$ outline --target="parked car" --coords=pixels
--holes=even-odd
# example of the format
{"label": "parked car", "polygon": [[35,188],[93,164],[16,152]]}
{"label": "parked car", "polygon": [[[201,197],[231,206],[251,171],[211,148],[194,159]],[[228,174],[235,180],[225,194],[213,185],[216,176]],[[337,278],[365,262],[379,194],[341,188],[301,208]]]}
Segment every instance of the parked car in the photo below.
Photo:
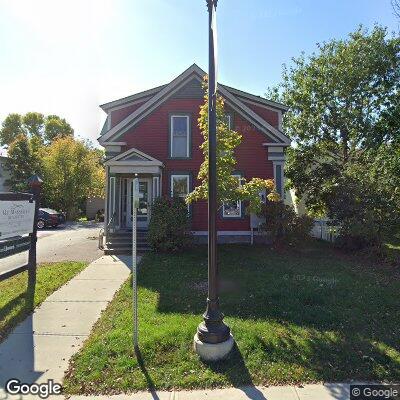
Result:
{"label": "parked car", "polygon": [[37,227],[38,229],[42,229],[46,227],[56,227],[60,224],[64,223],[65,221],[65,217],[63,213],[47,208],[40,208],[38,214]]}

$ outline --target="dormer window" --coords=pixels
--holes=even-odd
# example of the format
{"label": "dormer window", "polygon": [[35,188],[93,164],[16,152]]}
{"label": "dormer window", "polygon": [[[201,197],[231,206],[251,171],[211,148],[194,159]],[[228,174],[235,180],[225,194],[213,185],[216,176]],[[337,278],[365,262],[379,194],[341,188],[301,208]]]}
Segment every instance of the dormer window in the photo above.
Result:
{"label": "dormer window", "polygon": [[176,115],[171,115],[170,120],[170,158],[190,158],[190,115],[178,114]]}

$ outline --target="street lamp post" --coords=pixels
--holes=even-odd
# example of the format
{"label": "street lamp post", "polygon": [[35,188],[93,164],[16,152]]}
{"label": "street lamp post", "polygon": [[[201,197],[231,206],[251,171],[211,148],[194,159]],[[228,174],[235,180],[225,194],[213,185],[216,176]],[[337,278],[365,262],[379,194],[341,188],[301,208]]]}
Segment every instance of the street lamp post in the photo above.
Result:
{"label": "street lamp post", "polygon": [[208,11],[209,15],[209,63],[208,86],[209,101],[208,116],[209,163],[208,168],[209,177],[208,198],[208,290],[207,307],[203,316],[205,320],[199,324],[194,343],[195,349],[202,359],[209,361],[216,361],[226,357],[229,352],[232,348],[234,342],[229,328],[223,321],[223,315],[219,307],[219,292],[217,253],[217,229],[216,225],[217,209],[217,179],[216,156],[216,133],[217,129],[216,112],[216,103],[217,99],[216,88],[216,63],[215,59],[216,49],[215,14],[218,0],[207,0]]}

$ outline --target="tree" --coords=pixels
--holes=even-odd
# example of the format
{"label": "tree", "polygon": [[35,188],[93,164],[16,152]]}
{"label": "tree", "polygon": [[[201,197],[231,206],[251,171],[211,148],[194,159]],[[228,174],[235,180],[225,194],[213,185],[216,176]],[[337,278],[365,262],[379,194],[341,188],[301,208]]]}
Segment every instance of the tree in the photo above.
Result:
{"label": "tree", "polygon": [[390,197],[382,179],[367,189],[365,185],[374,183],[369,171],[370,166],[375,163],[377,155],[400,142],[400,37],[388,36],[386,28],[376,26],[371,32],[360,28],[344,40],[334,40],[318,45],[318,53],[293,59],[292,68],[284,67],[282,84],[268,91],[270,96],[287,104],[290,108],[284,119],[285,129],[297,145],[289,151],[286,175],[299,196],[304,196],[309,209],[318,214],[326,215],[338,222],[348,234],[351,226],[355,227],[355,219],[367,225],[367,218],[391,226],[392,210],[388,206]]}
{"label": "tree", "polygon": [[0,145],[8,147],[19,135],[24,134],[24,130],[22,124],[22,118],[20,114],[14,113],[10,113],[5,119],[2,123],[2,127],[0,131]]}
{"label": "tree", "polygon": [[[237,177],[233,176],[236,164],[235,154],[234,154],[236,147],[242,142],[242,136],[237,132],[229,128],[226,120],[224,102],[223,98],[218,95],[216,108],[217,118],[217,201],[221,207],[225,202],[248,201],[248,207],[246,211],[256,213],[261,211],[262,202],[259,193],[265,190],[269,200],[277,200],[279,196],[274,189],[274,184],[273,180],[267,180],[259,178],[254,178],[247,182],[244,178],[239,186]],[[199,126],[205,141],[200,146],[204,155],[204,161],[201,165],[198,176],[198,180],[202,182],[185,198],[188,203],[199,200],[208,198],[208,96],[206,92],[204,103],[200,109]],[[203,86],[206,91],[206,77]]]}
{"label": "tree", "polygon": [[50,143],[56,139],[56,138],[61,137],[73,136],[74,131],[68,122],[64,119],[56,115],[50,115],[46,117],[45,122],[44,137],[47,142]]}
{"label": "tree", "polygon": [[11,187],[13,191],[28,191],[28,178],[38,172],[37,168],[38,166],[35,156],[32,150],[31,144],[29,139],[26,135],[21,133],[13,141],[9,146],[8,151],[8,157],[6,160],[6,167],[10,172],[10,178],[7,182]]}
{"label": "tree", "polygon": [[289,106],[290,110],[285,116],[285,129],[297,145],[288,166],[287,175],[300,194],[311,191],[307,197],[309,204],[315,206],[321,199],[319,193],[325,189],[319,185],[327,178],[337,176],[345,164],[357,156],[360,150],[375,147],[386,142],[399,140],[400,120],[399,94],[400,90],[400,38],[387,36],[387,29],[377,26],[370,32],[359,28],[356,32],[352,33],[347,40],[333,40],[318,46],[319,52],[307,58],[303,55],[299,58],[293,60],[294,64],[290,69],[284,67],[282,84],[269,91],[270,96],[283,102]]}
{"label": "tree", "polygon": [[22,118],[23,126],[25,130],[29,137],[36,137],[42,139],[43,135],[44,123],[44,115],[40,113],[36,112],[27,112]]}
{"label": "tree", "polygon": [[48,115],[46,118],[43,114],[36,112],[29,112],[22,116],[20,114],[14,113],[9,114],[2,123],[2,127],[0,131],[0,145],[8,147],[17,136],[21,134],[27,135],[30,138],[37,137],[42,143],[49,143],[58,137],[73,136],[74,131],[70,125],[65,119],[55,115]]}
{"label": "tree", "polygon": [[103,168],[99,156],[99,152],[90,147],[87,142],[76,140],[72,137],[68,136],[55,138],[52,143],[46,147],[42,155],[43,174],[44,182],[44,188],[49,205],[66,211],[68,219],[73,219],[77,214],[79,207],[86,198],[91,197],[104,195],[104,185],[105,177]]}
{"label": "tree", "polygon": [[400,18],[400,0],[391,0],[391,2],[393,9],[395,15],[399,18]]}

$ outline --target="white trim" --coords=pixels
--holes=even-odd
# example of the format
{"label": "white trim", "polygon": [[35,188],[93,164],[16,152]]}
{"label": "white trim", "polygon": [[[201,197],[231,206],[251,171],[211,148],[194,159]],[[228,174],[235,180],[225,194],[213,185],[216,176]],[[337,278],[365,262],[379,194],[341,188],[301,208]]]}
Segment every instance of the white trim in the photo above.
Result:
{"label": "white trim", "polygon": [[168,85],[162,85],[142,92],[119,99],[105,103],[99,106],[104,110],[108,110],[113,107],[117,107],[121,105],[127,106],[132,104],[128,104],[134,100],[138,100],[148,96],[153,95],[163,89],[163,88]]}
{"label": "white trim", "polygon": [[268,143],[264,143],[261,145],[271,147],[275,146],[284,147],[288,147],[292,144],[283,143],[267,142]]}
{"label": "white trim", "polygon": [[[151,165],[149,164],[158,165],[160,166],[164,164],[162,162],[147,154],[135,148],[131,148],[126,151],[120,154],[105,162],[105,165],[117,165],[116,162],[118,162],[118,164],[125,165],[131,164],[134,165]],[[120,159],[122,159],[132,154],[133,153],[135,153],[144,158],[146,159],[142,161],[124,161]]]}
{"label": "white trim", "polygon": [[233,117],[231,113],[227,113],[226,116],[228,120],[228,127],[230,130],[234,129],[233,123],[234,121],[233,122]]}
{"label": "white trim", "polygon": [[123,129],[131,127],[130,122],[136,123],[135,118],[136,119],[140,116],[143,118],[146,114],[145,112],[149,113],[156,107],[158,102],[166,96],[168,95],[172,95],[171,91],[175,88],[178,90],[180,89],[176,87],[189,78],[193,73],[197,73],[201,78],[205,75],[205,72],[200,69],[197,65],[194,64],[164,87],[150,99],[131,114],[98,139],[100,143],[111,137],[116,134],[120,134],[124,133]]}
{"label": "white trim", "polygon": [[[98,138],[99,143],[102,144],[108,139],[114,136],[119,137],[153,111],[161,102],[166,100],[186,84],[189,79],[193,79],[193,74],[200,82],[206,73],[200,68],[194,64],[176,78],[131,114],[107,132]],[[285,135],[266,121],[253,111],[227,89],[222,85],[218,85],[218,91],[225,97],[232,108],[242,115],[258,128],[268,136],[286,143],[290,144],[290,139]]]}
{"label": "white trim", "polygon": [[155,166],[160,167],[164,165],[160,162],[150,161],[145,160],[141,161],[113,161],[113,159],[110,160],[105,162],[104,165],[113,166]]}
{"label": "white trim", "polygon": [[159,176],[156,176],[152,177],[152,199],[154,200],[156,198],[160,197],[160,178]]}
{"label": "white trim", "polygon": [[144,165],[139,166],[125,165],[121,165],[117,164],[119,165],[113,165],[109,167],[111,173],[136,174],[134,173],[141,174],[160,174],[162,170],[160,166]]}
{"label": "white trim", "polygon": [[134,101],[129,102],[107,109],[107,112],[111,113],[125,108],[134,105],[148,101],[153,95],[149,95],[151,96],[147,96]]}
{"label": "white trim", "polygon": [[109,145],[124,146],[128,144],[125,142],[120,141],[122,142],[115,141],[117,142],[109,141],[111,142],[103,142],[103,146],[105,147],[105,146]]}
{"label": "white trim", "polygon": [[283,141],[283,143],[290,143],[290,139],[276,128],[269,124],[266,120],[262,118],[247,106],[240,100],[234,96],[221,85],[220,84],[219,89],[221,94],[239,107],[238,112],[247,114],[249,116],[253,119],[253,124],[255,120],[263,128],[261,128],[266,134],[270,136],[271,134],[278,139]]}
{"label": "white trim", "polygon": [[110,210],[111,212],[109,216],[109,222],[110,220],[114,214],[116,209],[116,180],[114,176],[112,176],[109,178],[110,184],[110,206]]}
{"label": "white trim", "polygon": [[[188,114],[171,114],[170,117],[170,157],[173,158],[189,158],[190,156],[190,115]],[[174,126],[173,119],[176,118],[180,118],[178,117],[185,118],[186,118],[186,139],[187,143],[186,148],[186,156],[174,156],[173,153],[173,138],[174,134],[173,130]]]}
{"label": "white trim", "polygon": [[[285,193],[284,176],[284,160],[276,160],[278,161],[273,161],[273,170],[274,178],[275,188],[282,198],[282,201],[285,197]],[[276,186],[276,166],[277,166],[280,165],[281,167],[281,193],[279,193],[278,189]]]}
{"label": "white trim", "polygon": [[[218,231],[217,234],[219,236],[251,236],[251,231]],[[196,236],[206,236],[208,235],[208,231],[192,231],[191,233]]]}
{"label": "white trim", "polygon": [[266,99],[259,96],[254,95],[226,85],[219,84],[219,87],[223,87],[227,90],[238,96],[245,97],[243,98],[249,99],[246,101],[252,100],[261,105],[266,107],[270,107],[274,110],[281,110],[288,111],[289,107],[283,104]]}

